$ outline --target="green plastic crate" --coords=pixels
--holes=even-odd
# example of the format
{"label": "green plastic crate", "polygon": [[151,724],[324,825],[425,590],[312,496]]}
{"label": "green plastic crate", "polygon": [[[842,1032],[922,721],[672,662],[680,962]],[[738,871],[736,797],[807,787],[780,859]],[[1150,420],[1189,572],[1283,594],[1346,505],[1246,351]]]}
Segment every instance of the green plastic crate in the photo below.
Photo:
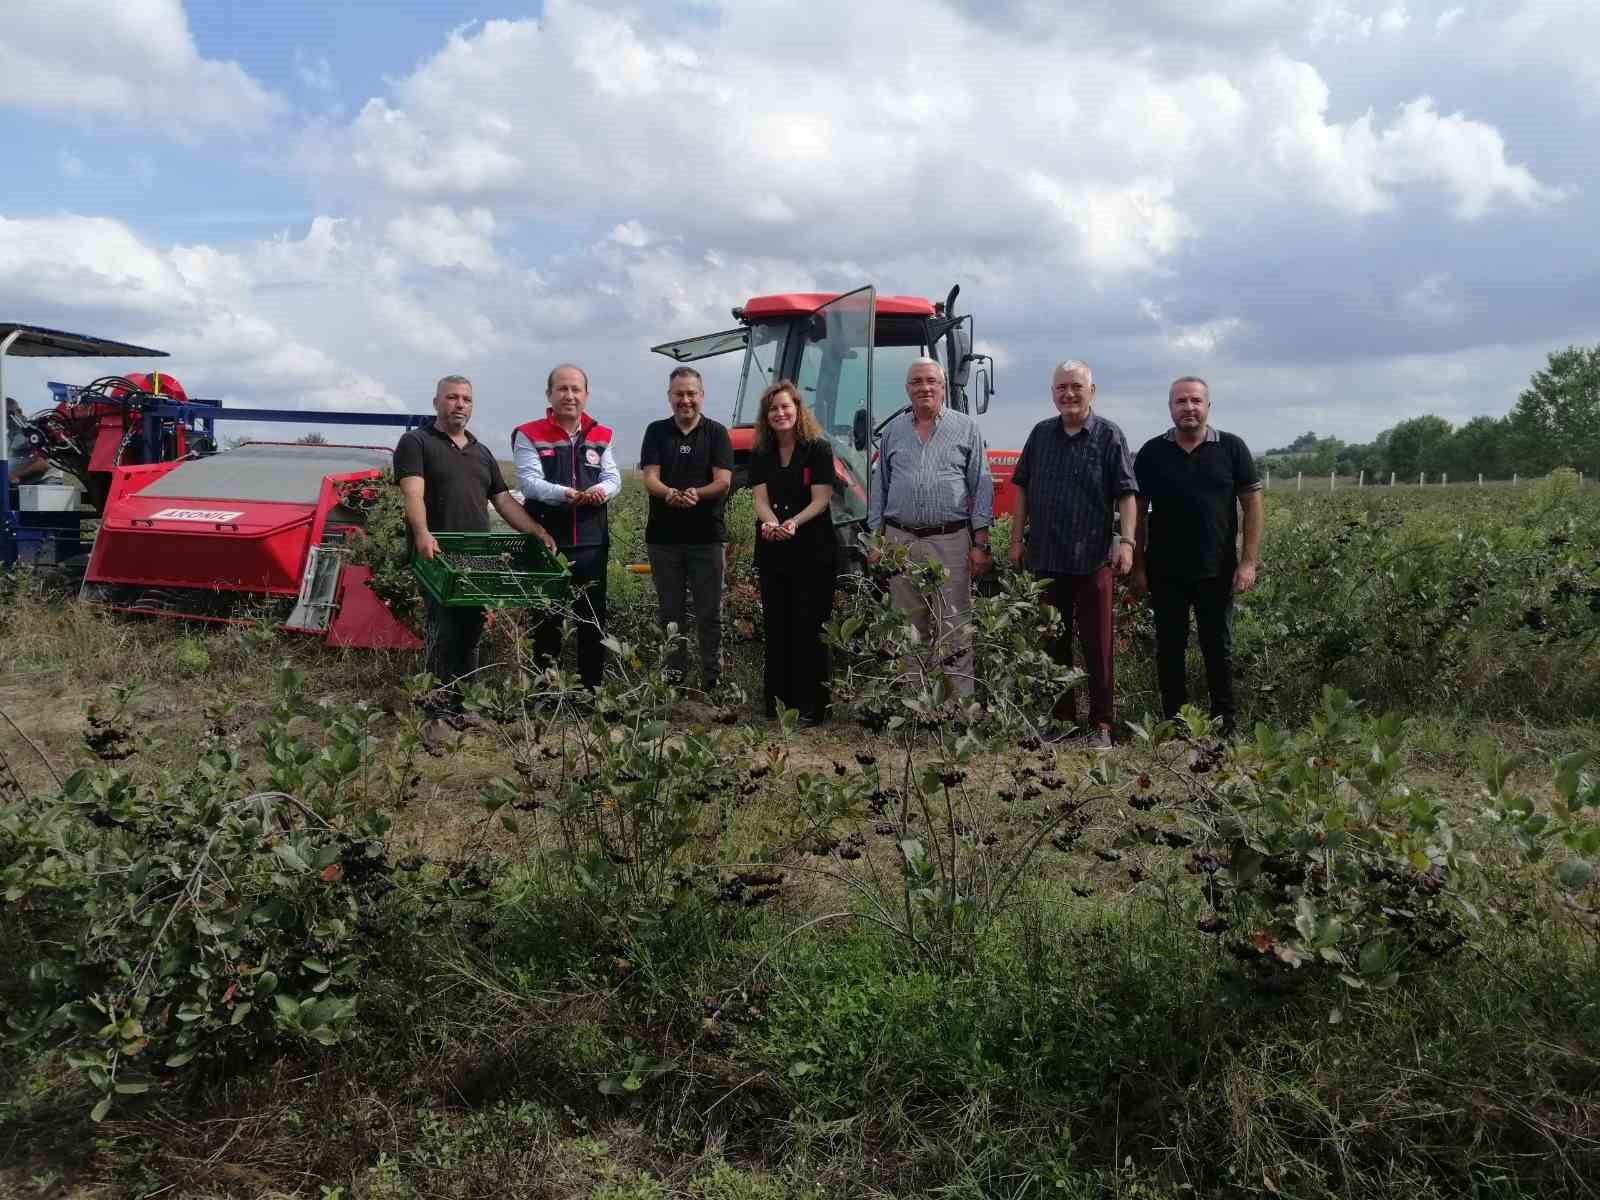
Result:
{"label": "green plastic crate", "polygon": [[436,533],[440,553],[433,559],[412,558],[412,569],[425,591],[437,602],[448,607],[517,607],[534,605],[547,598],[562,599],[569,594],[570,577],[568,567],[531,534]]}

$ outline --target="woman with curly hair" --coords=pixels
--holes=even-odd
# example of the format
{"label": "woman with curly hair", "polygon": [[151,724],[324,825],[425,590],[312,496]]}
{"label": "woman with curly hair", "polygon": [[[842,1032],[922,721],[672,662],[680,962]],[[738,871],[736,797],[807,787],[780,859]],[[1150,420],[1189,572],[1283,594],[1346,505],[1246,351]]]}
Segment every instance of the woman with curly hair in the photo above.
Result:
{"label": "woman with curly hair", "polygon": [[838,549],[831,517],[831,502],[836,478],[834,452],[792,381],[782,379],[768,387],[758,401],[755,447],[748,465],[757,523],[755,556],[766,632],[764,690],[765,714],[774,717],[777,702],[799,711],[803,720],[813,724],[827,718],[831,657],[819,634],[832,612],[838,567]]}

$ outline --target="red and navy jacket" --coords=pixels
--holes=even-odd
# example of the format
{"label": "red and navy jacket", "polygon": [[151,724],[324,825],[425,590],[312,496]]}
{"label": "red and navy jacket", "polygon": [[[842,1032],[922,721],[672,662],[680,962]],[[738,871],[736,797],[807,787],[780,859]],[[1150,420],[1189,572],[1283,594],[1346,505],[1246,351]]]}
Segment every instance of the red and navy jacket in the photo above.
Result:
{"label": "red and navy jacket", "polygon": [[[597,422],[586,413],[582,415],[577,439],[573,440],[547,411],[546,417],[518,426],[513,435],[513,449],[516,434],[521,434],[537,453],[544,480],[581,491],[597,485],[601,481],[603,457],[613,438],[613,430]],[[547,505],[528,495],[524,501],[525,510],[547,530],[560,547],[602,546],[608,542],[607,505]]]}

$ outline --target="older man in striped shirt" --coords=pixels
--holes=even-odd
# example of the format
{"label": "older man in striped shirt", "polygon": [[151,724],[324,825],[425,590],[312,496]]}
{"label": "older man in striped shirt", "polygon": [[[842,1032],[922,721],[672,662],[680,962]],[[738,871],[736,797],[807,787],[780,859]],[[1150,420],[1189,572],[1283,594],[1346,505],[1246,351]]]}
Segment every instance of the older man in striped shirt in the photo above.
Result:
{"label": "older man in striped shirt", "polygon": [[890,420],[880,439],[878,463],[869,501],[868,527],[889,543],[907,545],[914,561],[938,560],[948,574],[935,612],[906,577],[895,577],[889,586],[894,605],[909,616],[923,638],[949,646],[948,671],[959,694],[970,697],[974,688],[972,654],[968,639],[972,578],[990,569],[989,528],[992,522],[993,486],[978,422],[965,414],[945,409],[946,383],[943,369],[934,358],[918,358],[909,367],[905,386],[911,409]]}
{"label": "older man in striped shirt", "polygon": [[[1079,360],[1061,362],[1052,373],[1052,400],[1059,416],[1041,421],[1030,433],[1012,475],[1016,491],[1009,561],[1049,580],[1048,600],[1060,611],[1064,624],[1060,642],[1050,650],[1063,665],[1072,665],[1071,634],[1077,626],[1089,692],[1089,746],[1100,751],[1112,748],[1113,702],[1113,574],[1126,577],[1132,565],[1138,487],[1126,440],[1119,426],[1092,411],[1095,386],[1090,368]],[[1076,694],[1070,691],[1058,700],[1053,716],[1071,726],[1077,722]]]}

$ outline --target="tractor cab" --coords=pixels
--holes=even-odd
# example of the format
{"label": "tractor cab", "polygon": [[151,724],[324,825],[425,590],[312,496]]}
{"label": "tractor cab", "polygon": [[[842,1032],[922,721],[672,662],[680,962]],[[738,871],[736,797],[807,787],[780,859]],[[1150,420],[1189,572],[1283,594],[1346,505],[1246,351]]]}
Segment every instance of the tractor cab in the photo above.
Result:
{"label": "tractor cab", "polygon": [[735,453],[734,486],[744,486],[760,396],[772,382],[792,379],[834,448],[838,478],[832,512],[840,542],[851,543],[864,525],[877,436],[884,424],[907,407],[904,382],[909,365],[919,357],[932,357],[944,367],[950,408],[982,414],[992,394],[992,361],[972,351],[972,316],[956,316],[952,310],[959,288],[953,288],[943,304],[907,296],[879,296],[872,285],[844,294],[788,293],[753,298],[732,311],[738,327],[651,347],[682,364],[737,351],[744,356],[730,435]]}

